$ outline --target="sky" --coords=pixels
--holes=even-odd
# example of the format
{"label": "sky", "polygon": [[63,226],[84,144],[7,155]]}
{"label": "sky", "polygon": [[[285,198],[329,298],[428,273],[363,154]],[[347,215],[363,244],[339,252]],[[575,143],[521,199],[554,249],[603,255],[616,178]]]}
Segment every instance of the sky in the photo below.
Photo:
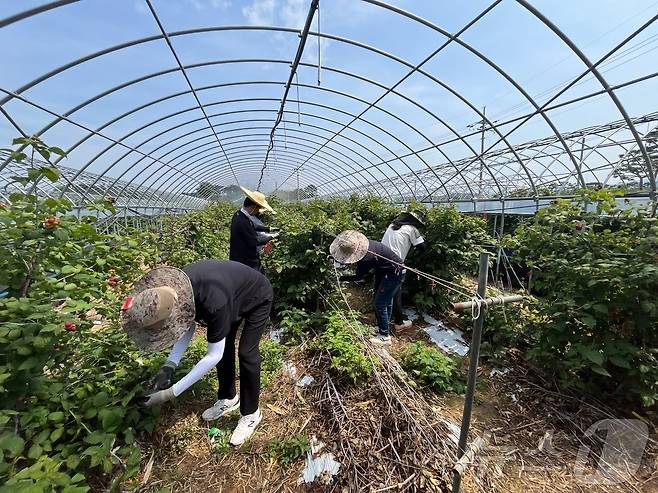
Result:
{"label": "sky", "polygon": [[[486,106],[486,116],[500,122],[533,112],[529,97],[541,104],[554,96],[559,88],[582,74],[586,67],[560,38],[515,0],[502,0],[471,27],[426,62],[427,57],[490,5],[491,1],[389,1],[392,6],[410,14],[406,16],[371,2],[352,0],[320,0],[320,33],[329,37],[309,36],[284,112],[285,120],[275,132],[275,148],[267,163],[260,189],[295,188],[299,169],[299,185],[316,184],[328,193],[453,160],[472,157],[480,150],[479,134],[459,140],[481,117],[478,111]],[[43,109],[15,99],[2,106],[26,134],[40,132],[45,142],[71,151],[63,165],[170,191],[189,192],[206,180],[222,185],[239,184],[256,188],[270,137],[310,0],[153,0],[153,7],[170,38],[177,55],[187,70],[187,74],[206,113],[201,111],[167,44],[161,39],[145,41],[74,66],[26,90],[22,95]],[[13,92],[38,77],[79,58],[130,41],[161,34],[145,0],[83,0],[0,28],[3,57],[0,67],[0,89]],[[593,63],[658,13],[658,0],[535,0],[531,4],[576,44]],[[599,67],[611,87],[653,73],[658,65],[658,25],[656,21]],[[603,95],[547,113],[559,133],[621,119],[621,114],[608,95]],[[658,110],[658,77],[615,92],[629,115],[638,116]],[[554,129],[537,115],[509,135],[511,145],[554,135]],[[554,101],[559,103],[600,90],[602,85],[589,75]],[[0,20],[48,2],[0,0]],[[138,78],[144,79],[90,102],[44,132],[54,119],[53,113],[67,113],[99,94]],[[7,147],[18,132],[0,113],[0,147]],[[487,133],[486,146],[500,147],[492,133]],[[206,115],[213,124],[217,137],[209,130]],[[422,72],[410,69],[424,61]],[[311,31],[318,30],[316,13]],[[123,113],[145,106],[124,118]],[[222,164],[226,150],[230,165]],[[386,91],[393,84],[397,94]],[[256,29],[268,25],[275,30]]]}

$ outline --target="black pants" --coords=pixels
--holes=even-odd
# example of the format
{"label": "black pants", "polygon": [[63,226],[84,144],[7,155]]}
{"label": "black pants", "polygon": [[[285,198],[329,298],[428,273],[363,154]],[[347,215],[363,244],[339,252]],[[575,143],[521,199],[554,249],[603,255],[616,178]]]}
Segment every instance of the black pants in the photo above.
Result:
{"label": "black pants", "polygon": [[[240,373],[240,411],[243,416],[257,411],[259,404],[261,359],[259,343],[270,315],[272,300],[270,299],[255,308],[245,315],[242,331],[239,343],[238,354]],[[218,379],[218,399],[231,399],[235,397],[236,393],[235,375],[236,371],[235,360],[235,346],[237,332],[242,319],[234,324],[226,338],[224,355],[216,367]]]}

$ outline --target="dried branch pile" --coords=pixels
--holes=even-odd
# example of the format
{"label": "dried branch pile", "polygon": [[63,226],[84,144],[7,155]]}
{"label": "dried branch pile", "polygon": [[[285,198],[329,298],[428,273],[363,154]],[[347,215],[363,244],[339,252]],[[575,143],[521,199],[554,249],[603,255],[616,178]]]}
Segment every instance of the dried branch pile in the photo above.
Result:
{"label": "dried branch pile", "polygon": [[317,388],[316,404],[323,409],[329,422],[327,426],[337,433],[336,440],[340,449],[343,468],[336,488],[345,487],[350,491],[447,491],[452,478],[451,470],[456,458],[456,446],[445,423],[424,397],[410,386],[405,372],[386,350],[374,348],[364,340],[369,356],[382,361],[375,370],[372,383],[366,386],[342,385],[326,372]]}

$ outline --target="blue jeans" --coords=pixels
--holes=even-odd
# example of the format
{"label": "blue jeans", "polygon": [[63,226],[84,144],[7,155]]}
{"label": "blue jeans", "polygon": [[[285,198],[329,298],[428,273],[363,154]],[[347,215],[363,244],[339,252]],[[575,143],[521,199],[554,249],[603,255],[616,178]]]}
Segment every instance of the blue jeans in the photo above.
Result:
{"label": "blue jeans", "polygon": [[374,298],[374,308],[380,335],[390,335],[389,330],[389,323],[391,316],[392,304],[394,296],[399,289],[404,278],[404,274],[400,272],[389,272],[381,277],[376,286]]}

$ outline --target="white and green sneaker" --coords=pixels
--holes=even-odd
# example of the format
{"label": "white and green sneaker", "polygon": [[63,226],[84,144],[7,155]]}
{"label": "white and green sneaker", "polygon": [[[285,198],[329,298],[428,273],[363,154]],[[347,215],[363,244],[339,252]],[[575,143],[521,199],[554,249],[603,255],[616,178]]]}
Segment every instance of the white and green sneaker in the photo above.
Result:
{"label": "white and green sneaker", "polygon": [[376,336],[371,338],[370,337],[370,342],[373,344],[380,346],[391,346],[392,344],[392,339],[390,335],[384,335],[380,334]]}
{"label": "white and green sneaker", "polygon": [[215,420],[239,408],[240,402],[238,394],[232,399],[220,399],[216,401],[214,405],[210,408],[205,410],[202,414],[202,418],[207,421]]}
{"label": "white and green sneaker", "polygon": [[241,417],[231,437],[230,441],[231,445],[236,446],[243,444],[254,432],[256,428],[261,421],[263,416],[259,408],[256,412]]}

